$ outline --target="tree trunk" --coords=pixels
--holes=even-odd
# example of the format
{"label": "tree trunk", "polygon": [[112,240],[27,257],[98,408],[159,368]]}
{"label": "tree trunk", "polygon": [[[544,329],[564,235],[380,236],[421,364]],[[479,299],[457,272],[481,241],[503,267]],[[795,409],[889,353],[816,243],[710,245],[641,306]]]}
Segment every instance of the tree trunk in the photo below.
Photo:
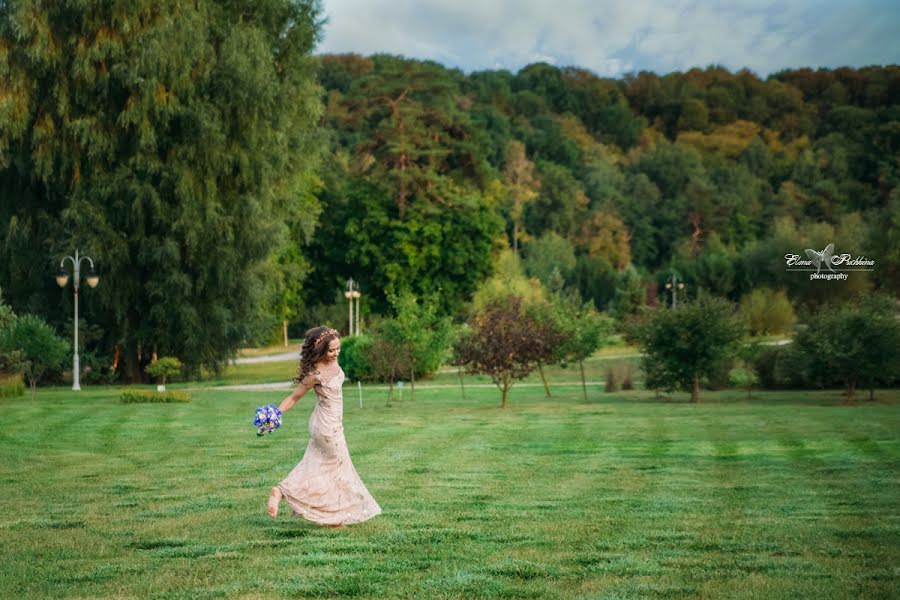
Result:
{"label": "tree trunk", "polygon": [[507,394],[508,388],[509,387],[505,386],[501,388],[502,390],[502,399],[501,408],[504,409],[506,408]]}
{"label": "tree trunk", "polygon": [[869,392],[869,396],[868,400],[870,401],[874,401],[874,387],[870,387]]}
{"label": "tree trunk", "polygon": [[465,391],[462,371],[462,367],[460,365],[458,368],[458,373],[462,394],[462,398],[464,401],[466,397],[465,395]]}
{"label": "tree trunk", "polygon": [[142,375],[140,361],[140,349],[139,345],[133,342],[127,342],[125,352],[125,366],[124,373],[126,382],[130,384],[142,383]]}
{"label": "tree trunk", "polygon": [[514,255],[518,257],[518,225],[517,221],[514,221],[513,240],[513,245]]}
{"label": "tree trunk", "polygon": [[415,401],[415,359],[413,358],[411,362],[411,369],[410,373],[411,377],[411,384],[410,397],[411,401]]}
{"label": "tree trunk", "polygon": [[288,347],[289,343],[288,338],[288,322],[285,318],[285,320],[283,320],[283,331],[284,347]]}
{"label": "tree trunk", "polygon": [[691,402],[699,402],[700,385],[700,381],[699,376],[695,375],[693,378],[691,392]]}
{"label": "tree trunk", "polygon": [[545,389],[546,398],[550,398],[551,396],[550,390],[546,379],[543,370],[543,366],[540,362],[538,365],[539,372]]}
{"label": "tree trunk", "polygon": [[855,391],[856,383],[855,381],[847,381],[847,394],[846,403],[851,403],[855,401],[854,395]]}
{"label": "tree trunk", "polygon": [[585,374],[584,370],[583,361],[579,361],[583,391],[585,402],[588,401],[586,389],[586,385]]}

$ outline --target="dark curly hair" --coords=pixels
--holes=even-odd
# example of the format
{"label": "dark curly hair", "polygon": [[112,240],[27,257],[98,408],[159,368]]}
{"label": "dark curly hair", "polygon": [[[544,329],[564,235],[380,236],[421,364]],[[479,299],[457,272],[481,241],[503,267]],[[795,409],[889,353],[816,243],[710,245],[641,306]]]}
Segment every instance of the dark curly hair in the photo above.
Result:
{"label": "dark curly hair", "polygon": [[331,328],[324,326],[319,326],[308,330],[305,335],[305,340],[301,348],[297,374],[292,380],[294,384],[299,384],[310,373],[315,371],[314,365],[325,357],[331,340],[336,339],[340,337],[337,331]]}

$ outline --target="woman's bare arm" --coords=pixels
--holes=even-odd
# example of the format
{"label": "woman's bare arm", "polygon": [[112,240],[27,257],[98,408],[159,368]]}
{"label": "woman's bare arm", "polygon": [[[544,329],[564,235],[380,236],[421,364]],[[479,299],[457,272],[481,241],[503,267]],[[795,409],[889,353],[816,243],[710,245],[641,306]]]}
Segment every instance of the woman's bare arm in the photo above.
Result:
{"label": "woman's bare arm", "polygon": [[310,374],[298,385],[294,392],[285,398],[281,403],[278,408],[283,413],[290,409],[306,392],[313,388],[316,382],[314,375]]}

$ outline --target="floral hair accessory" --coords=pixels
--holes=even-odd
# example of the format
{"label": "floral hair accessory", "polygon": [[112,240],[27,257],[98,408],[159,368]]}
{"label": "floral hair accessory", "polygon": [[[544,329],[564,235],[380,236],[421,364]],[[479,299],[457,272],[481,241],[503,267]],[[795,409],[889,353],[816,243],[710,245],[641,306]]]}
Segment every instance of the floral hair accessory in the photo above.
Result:
{"label": "floral hair accessory", "polygon": [[329,329],[320,334],[316,339],[314,343],[314,347],[317,347],[320,343],[326,336],[330,334],[338,337],[338,332],[334,329]]}

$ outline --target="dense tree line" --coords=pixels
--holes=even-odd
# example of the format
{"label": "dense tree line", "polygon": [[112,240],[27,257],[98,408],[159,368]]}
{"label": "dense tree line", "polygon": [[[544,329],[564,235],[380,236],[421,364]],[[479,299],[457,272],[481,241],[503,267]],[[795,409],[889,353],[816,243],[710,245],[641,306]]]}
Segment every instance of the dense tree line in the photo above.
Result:
{"label": "dense tree line", "polygon": [[[25,0],[0,3],[0,281],[6,300],[17,313],[39,315],[67,338],[72,328],[71,292],[59,291],[52,279],[60,258],[78,248],[96,259],[103,283],[81,295],[82,361],[97,371],[117,361],[129,380],[139,380],[152,353],[179,357],[188,371],[219,366],[242,344],[264,340],[286,319],[302,329],[314,322],[344,323],[344,282],[352,275],[364,292],[363,315],[397,313],[392,297],[434,298],[435,318],[460,318],[491,274],[501,249],[511,248],[528,274],[553,293],[573,293],[622,319],[664,295],[666,277],[677,270],[689,296],[701,290],[758,307],[757,290],[805,309],[874,289],[900,291],[900,67],[785,71],[766,78],[714,67],[664,75],[643,72],[612,80],[580,68],[533,64],[518,71],[463,72],[434,63],[386,55],[311,55],[321,28],[316,0],[250,2],[138,2],[112,7],[81,1],[58,6]],[[821,286],[785,269],[784,254],[831,244],[841,252],[876,259],[876,268],[822,294]]]}
{"label": "dense tree line", "polygon": [[[321,58],[334,177],[325,184],[326,205],[347,206],[325,224],[332,234],[315,240],[310,250],[316,269],[336,282],[352,273],[375,295],[370,309],[378,313],[386,308],[384,291],[402,282],[426,292],[443,287],[438,274],[423,279],[427,264],[460,265],[445,244],[464,242],[471,282],[444,290],[448,310],[458,307],[484,272],[470,266],[486,264],[494,229],[485,225],[484,214],[459,201],[460,195],[504,219],[507,244],[526,256],[554,257],[566,286],[575,287],[600,308],[615,308],[615,297],[631,264],[651,286],[661,284],[673,268],[694,288],[738,300],[757,288],[785,289],[793,302],[814,307],[822,298],[819,287],[785,270],[784,254],[835,243],[839,251],[874,258],[879,266],[870,274],[861,273],[835,294],[837,300],[874,287],[898,291],[896,243],[900,202],[900,67],[783,71],[764,80],[745,70],[734,74],[718,66],[662,76],[644,72],[617,80],[602,78],[582,69],[533,64],[516,73],[489,71],[467,74],[431,63],[386,56],[339,55]],[[308,289],[308,303],[333,301]],[[396,239],[385,253],[385,237]]]}

